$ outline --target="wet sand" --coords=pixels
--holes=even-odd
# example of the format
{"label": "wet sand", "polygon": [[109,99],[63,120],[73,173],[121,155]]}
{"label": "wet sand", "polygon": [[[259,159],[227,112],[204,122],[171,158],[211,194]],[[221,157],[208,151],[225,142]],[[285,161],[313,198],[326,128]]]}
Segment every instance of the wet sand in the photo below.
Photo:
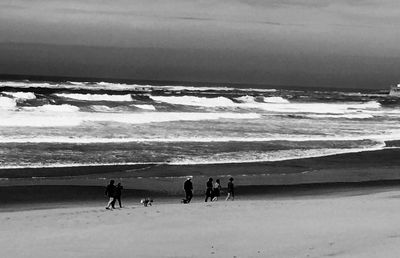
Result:
{"label": "wet sand", "polygon": [[[77,190],[64,191],[65,195],[59,194],[52,195],[73,199],[79,197],[90,196],[94,198],[98,194],[102,196],[102,191],[91,192],[93,186],[104,187],[111,178],[122,183],[127,191],[144,191],[142,195],[148,192],[152,195],[165,196],[177,196],[182,195],[182,186],[186,176],[193,176],[194,193],[201,196],[204,192],[205,183],[209,177],[220,178],[223,187],[226,187],[229,177],[234,177],[236,186],[244,187],[259,186],[277,186],[268,189],[275,189],[279,192],[283,187],[291,185],[304,185],[311,189],[322,184],[371,182],[369,181],[396,183],[400,178],[400,149],[385,149],[378,151],[344,154],[321,157],[272,162],[190,165],[170,165],[166,164],[160,165],[149,164],[145,165],[132,165],[50,168],[0,169],[0,191],[5,202],[9,199],[13,199],[11,192],[3,187],[14,187],[19,186],[18,201],[23,201],[24,190],[23,186],[50,186],[55,187],[82,186]],[[87,191],[82,187],[87,185]],[[28,195],[32,195],[32,190]]]}

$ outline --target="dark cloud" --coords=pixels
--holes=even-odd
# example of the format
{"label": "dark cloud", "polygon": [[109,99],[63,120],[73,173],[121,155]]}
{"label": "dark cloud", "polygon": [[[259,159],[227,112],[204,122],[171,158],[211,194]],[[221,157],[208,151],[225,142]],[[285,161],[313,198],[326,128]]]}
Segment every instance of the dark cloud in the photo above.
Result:
{"label": "dark cloud", "polygon": [[[61,74],[73,72],[80,75],[104,75],[121,78],[126,76],[141,79],[161,79],[245,82],[339,86],[355,84],[367,87],[380,86],[393,79],[397,73],[388,63],[398,68],[400,55],[399,34],[397,29],[400,25],[400,3],[394,0],[339,0],[335,1],[321,0],[172,0],[168,1],[116,0],[112,1],[74,0],[67,1],[55,0],[16,0],[0,3],[0,42],[10,42],[18,49],[0,47],[1,67],[8,63],[1,72]],[[83,64],[85,69],[75,69]]]}

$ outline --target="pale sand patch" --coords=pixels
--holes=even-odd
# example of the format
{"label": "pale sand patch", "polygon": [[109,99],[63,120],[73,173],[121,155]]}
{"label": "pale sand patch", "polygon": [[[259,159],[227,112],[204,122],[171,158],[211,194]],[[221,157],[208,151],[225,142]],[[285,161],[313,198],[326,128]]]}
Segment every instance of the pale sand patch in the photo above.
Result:
{"label": "pale sand patch", "polygon": [[108,211],[102,207],[65,208],[9,212],[0,212],[0,239],[1,257],[195,257],[375,257],[400,257],[400,191],[390,191],[356,196],[303,197],[294,199],[269,199],[249,201],[241,200],[230,202],[220,201],[213,203],[196,202],[188,205],[159,203],[147,208],[134,204],[120,210]]}

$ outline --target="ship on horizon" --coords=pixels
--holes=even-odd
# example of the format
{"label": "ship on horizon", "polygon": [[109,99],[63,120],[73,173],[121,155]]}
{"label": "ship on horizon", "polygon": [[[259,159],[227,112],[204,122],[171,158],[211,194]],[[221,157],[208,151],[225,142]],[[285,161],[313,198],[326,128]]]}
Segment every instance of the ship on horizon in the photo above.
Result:
{"label": "ship on horizon", "polygon": [[389,94],[389,96],[400,97],[400,84],[396,84],[398,85],[391,86]]}

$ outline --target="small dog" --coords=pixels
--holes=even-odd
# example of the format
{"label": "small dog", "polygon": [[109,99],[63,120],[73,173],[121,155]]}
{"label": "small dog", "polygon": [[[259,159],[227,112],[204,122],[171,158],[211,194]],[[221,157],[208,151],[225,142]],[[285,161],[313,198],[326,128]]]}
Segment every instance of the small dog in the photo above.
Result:
{"label": "small dog", "polygon": [[153,200],[153,199],[147,197],[147,198],[141,200],[140,203],[144,205],[144,207],[151,206],[152,206]]}

